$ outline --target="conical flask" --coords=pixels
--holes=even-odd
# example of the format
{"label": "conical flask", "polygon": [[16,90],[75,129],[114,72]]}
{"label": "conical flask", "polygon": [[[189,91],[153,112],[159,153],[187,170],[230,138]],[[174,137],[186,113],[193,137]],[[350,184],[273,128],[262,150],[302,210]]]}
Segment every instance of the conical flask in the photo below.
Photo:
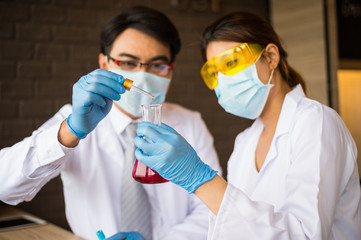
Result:
{"label": "conical flask", "polygon": [[[141,183],[151,184],[168,182],[169,181],[165,179],[156,172],[136,159],[132,174],[133,178],[137,181]],[[153,104],[149,105],[142,105],[143,112],[142,113],[142,120],[146,122],[150,122],[159,125],[161,125],[161,104]]]}

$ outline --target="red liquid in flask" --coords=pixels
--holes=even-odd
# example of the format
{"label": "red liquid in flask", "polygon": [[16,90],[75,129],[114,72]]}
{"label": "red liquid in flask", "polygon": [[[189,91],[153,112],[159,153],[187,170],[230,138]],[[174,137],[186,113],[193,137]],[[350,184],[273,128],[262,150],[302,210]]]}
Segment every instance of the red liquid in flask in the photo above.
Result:
{"label": "red liquid in flask", "polygon": [[[158,173],[147,166],[143,164],[136,159],[136,161],[133,170],[132,175],[135,180],[141,183],[150,184],[160,183],[164,183],[170,181],[165,179],[161,176]],[[161,104],[152,104],[148,105],[142,105],[142,120],[146,122],[150,122],[159,125],[161,125]],[[151,142],[148,138],[148,141],[146,138],[147,141]]]}
{"label": "red liquid in flask", "polygon": [[135,180],[141,183],[149,184],[160,183],[164,183],[170,181],[165,179],[156,172],[136,159],[136,161],[133,170],[132,175]]}

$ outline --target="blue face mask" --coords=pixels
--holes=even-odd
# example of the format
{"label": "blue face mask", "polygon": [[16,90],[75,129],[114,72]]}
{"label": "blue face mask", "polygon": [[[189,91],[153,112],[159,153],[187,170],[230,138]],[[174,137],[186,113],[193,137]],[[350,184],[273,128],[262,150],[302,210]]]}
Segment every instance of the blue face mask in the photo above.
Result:
{"label": "blue face mask", "polygon": [[269,92],[273,84],[270,84],[273,74],[273,69],[272,71],[267,85],[263,84],[258,77],[257,71],[255,63],[238,73],[231,76],[225,75],[220,72],[218,74],[218,84],[215,89],[219,104],[224,108],[226,112],[230,113],[243,118],[254,119],[258,118],[262,112],[268,97]]}
{"label": "blue face mask", "polygon": [[165,96],[168,86],[170,82],[170,79],[157,76],[146,72],[140,71],[133,72],[116,69],[112,69],[111,71],[131,80],[134,81],[133,85],[146,91],[152,94],[156,98],[153,100],[147,96],[143,94],[131,90],[124,93],[119,101],[115,101],[115,103],[128,113],[136,117],[142,117],[142,110],[141,105],[145,105],[161,103],[165,101]]}

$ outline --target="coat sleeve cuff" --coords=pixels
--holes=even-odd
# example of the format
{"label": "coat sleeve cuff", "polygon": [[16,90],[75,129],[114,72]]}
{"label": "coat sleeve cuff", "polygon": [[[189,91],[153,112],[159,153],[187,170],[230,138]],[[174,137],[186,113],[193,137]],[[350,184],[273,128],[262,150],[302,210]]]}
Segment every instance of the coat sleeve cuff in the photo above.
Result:
{"label": "coat sleeve cuff", "polygon": [[35,155],[34,157],[30,157],[28,161],[24,162],[24,175],[31,178],[35,178],[43,176],[45,174],[49,174],[60,167],[60,166],[65,160],[64,156],[65,156],[74,150],[74,148],[68,148],[62,145],[58,140],[58,130],[59,132],[61,122],[50,127],[36,135],[33,141],[32,145],[28,154]]}
{"label": "coat sleeve cuff", "polygon": [[35,140],[35,144],[38,150],[37,154],[38,158],[37,157],[39,166],[42,166],[47,165],[63,157],[67,152],[71,151],[71,149],[61,145],[58,140],[58,134],[60,127],[60,123],[59,123],[38,134]]}

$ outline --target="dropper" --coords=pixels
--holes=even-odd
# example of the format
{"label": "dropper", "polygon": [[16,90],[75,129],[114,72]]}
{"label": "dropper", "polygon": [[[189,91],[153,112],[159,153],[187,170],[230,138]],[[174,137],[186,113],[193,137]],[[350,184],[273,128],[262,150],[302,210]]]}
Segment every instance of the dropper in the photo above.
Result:
{"label": "dropper", "polygon": [[130,91],[131,89],[135,91],[145,95],[149,97],[153,100],[155,99],[155,96],[154,96],[150,93],[133,85],[133,81],[129,79],[126,78],[123,84],[123,85],[127,91]]}

